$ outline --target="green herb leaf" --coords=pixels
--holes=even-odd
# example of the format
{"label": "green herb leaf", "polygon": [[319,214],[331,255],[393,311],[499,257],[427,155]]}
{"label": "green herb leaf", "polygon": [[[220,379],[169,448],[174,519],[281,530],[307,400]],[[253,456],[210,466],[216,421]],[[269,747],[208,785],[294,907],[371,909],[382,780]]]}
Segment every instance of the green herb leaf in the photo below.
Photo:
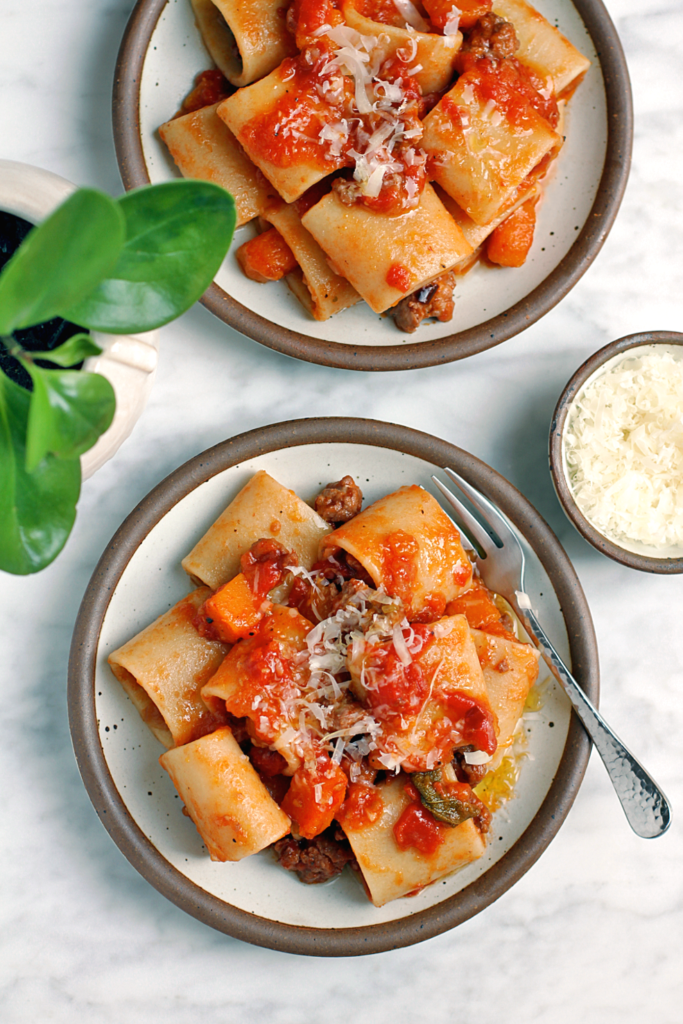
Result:
{"label": "green herb leaf", "polygon": [[112,421],[115,409],[115,393],[109,381],[101,375],[82,371],[42,369],[21,357],[21,362],[31,375],[33,383],[26,438],[26,472],[32,473],[48,453],[66,459],[76,458],[92,447]]}
{"label": "green herb leaf", "polygon": [[114,266],[124,240],[124,217],[118,205],[103,193],[90,189],[81,189],[68,198],[51,216],[32,230],[0,274],[0,334],[9,335],[15,330],[32,326],[60,315],[61,310],[78,303]]}
{"label": "green herb leaf", "polygon": [[28,392],[0,372],[0,531],[0,569],[19,575],[37,572],[54,560],[66,542],[74,522],[81,481],[80,461],[76,459],[57,459],[49,454],[32,473],[26,474],[24,438],[26,434],[30,397]]}
{"label": "green herb leaf", "polygon": [[60,346],[52,350],[42,351],[32,351],[30,355],[31,359],[48,360],[62,367],[69,367],[81,362],[87,358],[101,353],[103,349],[95,343],[90,335],[86,333],[79,333],[72,336]]}
{"label": "green herb leaf", "polygon": [[103,281],[84,299],[60,310],[61,316],[90,328],[115,333],[139,332],[157,327],[174,319],[190,307],[203,293],[212,281],[230,245],[236,221],[234,200],[224,189],[212,183],[188,180],[177,180],[132,191],[118,200],[126,222],[126,240],[118,262],[108,278]]}
{"label": "green herb leaf", "polygon": [[422,804],[430,811],[434,818],[455,827],[470,818],[475,817],[483,811],[482,803],[467,784],[452,784],[444,776],[439,767],[430,771],[410,774],[410,779],[418,790]]}

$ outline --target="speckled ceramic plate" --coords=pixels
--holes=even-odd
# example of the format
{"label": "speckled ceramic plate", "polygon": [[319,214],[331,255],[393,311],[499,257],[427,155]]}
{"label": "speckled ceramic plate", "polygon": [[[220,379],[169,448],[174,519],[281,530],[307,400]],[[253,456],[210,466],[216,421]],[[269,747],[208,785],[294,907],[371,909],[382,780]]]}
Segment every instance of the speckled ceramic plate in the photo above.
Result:
{"label": "speckled ceramic plate", "polygon": [[[525,267],[513,270],[478,265],[456,286],[454,319],[449,323],[427,322],[410,336],[398,331],[391,318],[377,316],[363,303],[320,324],[309,317],[284,283],[260,285],[245,279],[234,257],[233,250],[254,232],[248,224],[237,232],[232,249],[202,302],[215,314],[237,330],[263,344],[297,358],[328,365],[367,370],[385,370],[415,368],[463,358],[509,339],[543,316],[573,287],[600,250],[616,215],[627,180],[632,142],[632,110],[628,73],[618,37],[601,0],[536,0],[535,6],[593,62],[570,104],[567,120],[567,138],[539,208],[536,238]],[[171,118],[190,89],[197,73],[213,65],[195,26],[189,0],[138,0],[128,25],[119,55],[114,92],[114,132],[120,169],[126,188],[173,178],[178,172],[156,132],[159,125]]]}
{"label": "speckled ceramic plate", "polygon": [[75,629],[69,669],[69,712],[76,757],[89,795],[105,827],[131,863],[160,891],[189,913],[217,929],[253,943],[301,954],[354,955],[385,950],[420,941],[457,925],[484,909],[523,875],[555,836],[578,790],[588,760],[589,743],[555,684],[549,681],[542,709],[526,722],[530,758],[524,764],[515,799],[495,815],[486,854],[482,859],[414,896],[375,909],[350,869],[326,886],[306,886],[282,869],[268,850],[235,864],[211,863],[192,823],[183,815],[174,788],[157,761],[162,750],[107,667],[108,654],[180,599],[191,588],[179,562],[256,469],[264,469],[309,501],[327,481],[350,472],[361,485],[367,503],[405,484],[419,483],[437,495],[430,476],[448,464],[482,490],[505,511],[526,538],[529,567],[528,590],[549,635],[590,697],[597,702],[598,666],[593,627],[580,584],[557,539],[527,501],[497,473],[457,447],[406,427],[359,419],[308,419],[273,425],[233,438],[196,457],[162,482],[128,517],[105,551],[86,592]]}

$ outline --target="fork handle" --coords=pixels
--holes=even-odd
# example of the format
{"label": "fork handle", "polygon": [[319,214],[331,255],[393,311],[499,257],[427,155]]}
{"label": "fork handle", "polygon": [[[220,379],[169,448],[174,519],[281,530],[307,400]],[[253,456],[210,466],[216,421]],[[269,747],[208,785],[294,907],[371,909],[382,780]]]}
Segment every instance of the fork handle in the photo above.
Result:
{"label": "fork handle", "polygon": [[616,735],[581,689],[544,632],[532,610],[519,608],[519,613],[549,667],[564,689],[575,711],[603,761],[629,823],[635,833],[644,838],[653,838],[665,833],[671,820],[671,808],[665,796],[652,778]]}

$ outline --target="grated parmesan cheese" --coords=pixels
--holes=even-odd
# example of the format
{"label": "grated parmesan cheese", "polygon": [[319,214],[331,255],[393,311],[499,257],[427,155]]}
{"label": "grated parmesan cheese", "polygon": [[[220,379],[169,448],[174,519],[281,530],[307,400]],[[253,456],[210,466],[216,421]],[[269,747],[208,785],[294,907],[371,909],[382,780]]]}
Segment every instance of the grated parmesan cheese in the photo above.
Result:
{"label": "grated parmesan cheese", "polygon": [[636,352],[627,353],[581,389],[571,406],[563,441],[565,471],[571,491],[582,513],[600,532],[616,542],[633,541],[658,548],[683,545],[683,360],[654,346],[644,346]]}

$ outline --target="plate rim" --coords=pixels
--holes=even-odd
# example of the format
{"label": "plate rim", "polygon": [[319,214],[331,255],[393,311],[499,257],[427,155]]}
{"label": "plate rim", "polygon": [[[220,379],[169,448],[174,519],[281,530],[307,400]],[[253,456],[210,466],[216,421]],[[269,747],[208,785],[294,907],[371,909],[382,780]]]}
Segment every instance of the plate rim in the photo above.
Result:
{"label": "plate rim", "polygon": [[[381,346],[353,346],[311,337],[276,324],[241,304],[214,282],[200,300],[211,313],[237,331],[267,347],[303,361],[345,369],[380,371],[415,369],[459,360],[496,346],[518,334],[545,315],[566,296],[596,258],[616,218],[628,181],[633,143],[633,101],[627,65],[618,33],[602,0],[569,0],[577,11],[596,48],[605,88],[607,131],[606,155],[596,196],[582,229],[566,255],[543,281],[525,297],[505,311],[476,326],[433,341]],[[114,142],[121,177],[126,190],[150,183],[141,143],[139,107],[143,65],[151,37],[160,15],[170,0],[137,0],[124,33],[116,63],[112,107]]]}
{"label": "plate rim", "polygon": [[123,801],[110,774],[98,732],[95,699],[95,675],[101,627],[116,586],[136,550],[153,527],[186,495],[219,473],[245,461],[284,448],[317,443],[349,443],[386,448],[412,455],[438,466],[452,465],[508,512],[514,504],[513,518],[526,521],[533,538],[532,546],[551,579],[566,626],[574,674],[585,692],[597,706],[599,689],[597,643],[587,601],[570,560],[549,526],[516,488],[485,463],[451,443],[409,427],[370,419],[326,417],[286,421],[258,428],[227,439],[187,461],[152,489],[126,518],[105,549],[87,587],[76,620],[69,656],[67,695],[69,725],[77,764],[92,804],[106,830],[129,862],[150,884],[181,909],[219,931],[253,944],[300,955],[356,956],[398,948],[431,938],[464,922],[497,900],[529,870],[557,833],[573,804],[587,767],[592,744],[573,714],[560,766],[542,805],[524,833],[503,857],[466,888],[434,906],[390,922],[350,928],[326,929],[281,923],[241,910],[207,892],[171,865],[139,828]]}

